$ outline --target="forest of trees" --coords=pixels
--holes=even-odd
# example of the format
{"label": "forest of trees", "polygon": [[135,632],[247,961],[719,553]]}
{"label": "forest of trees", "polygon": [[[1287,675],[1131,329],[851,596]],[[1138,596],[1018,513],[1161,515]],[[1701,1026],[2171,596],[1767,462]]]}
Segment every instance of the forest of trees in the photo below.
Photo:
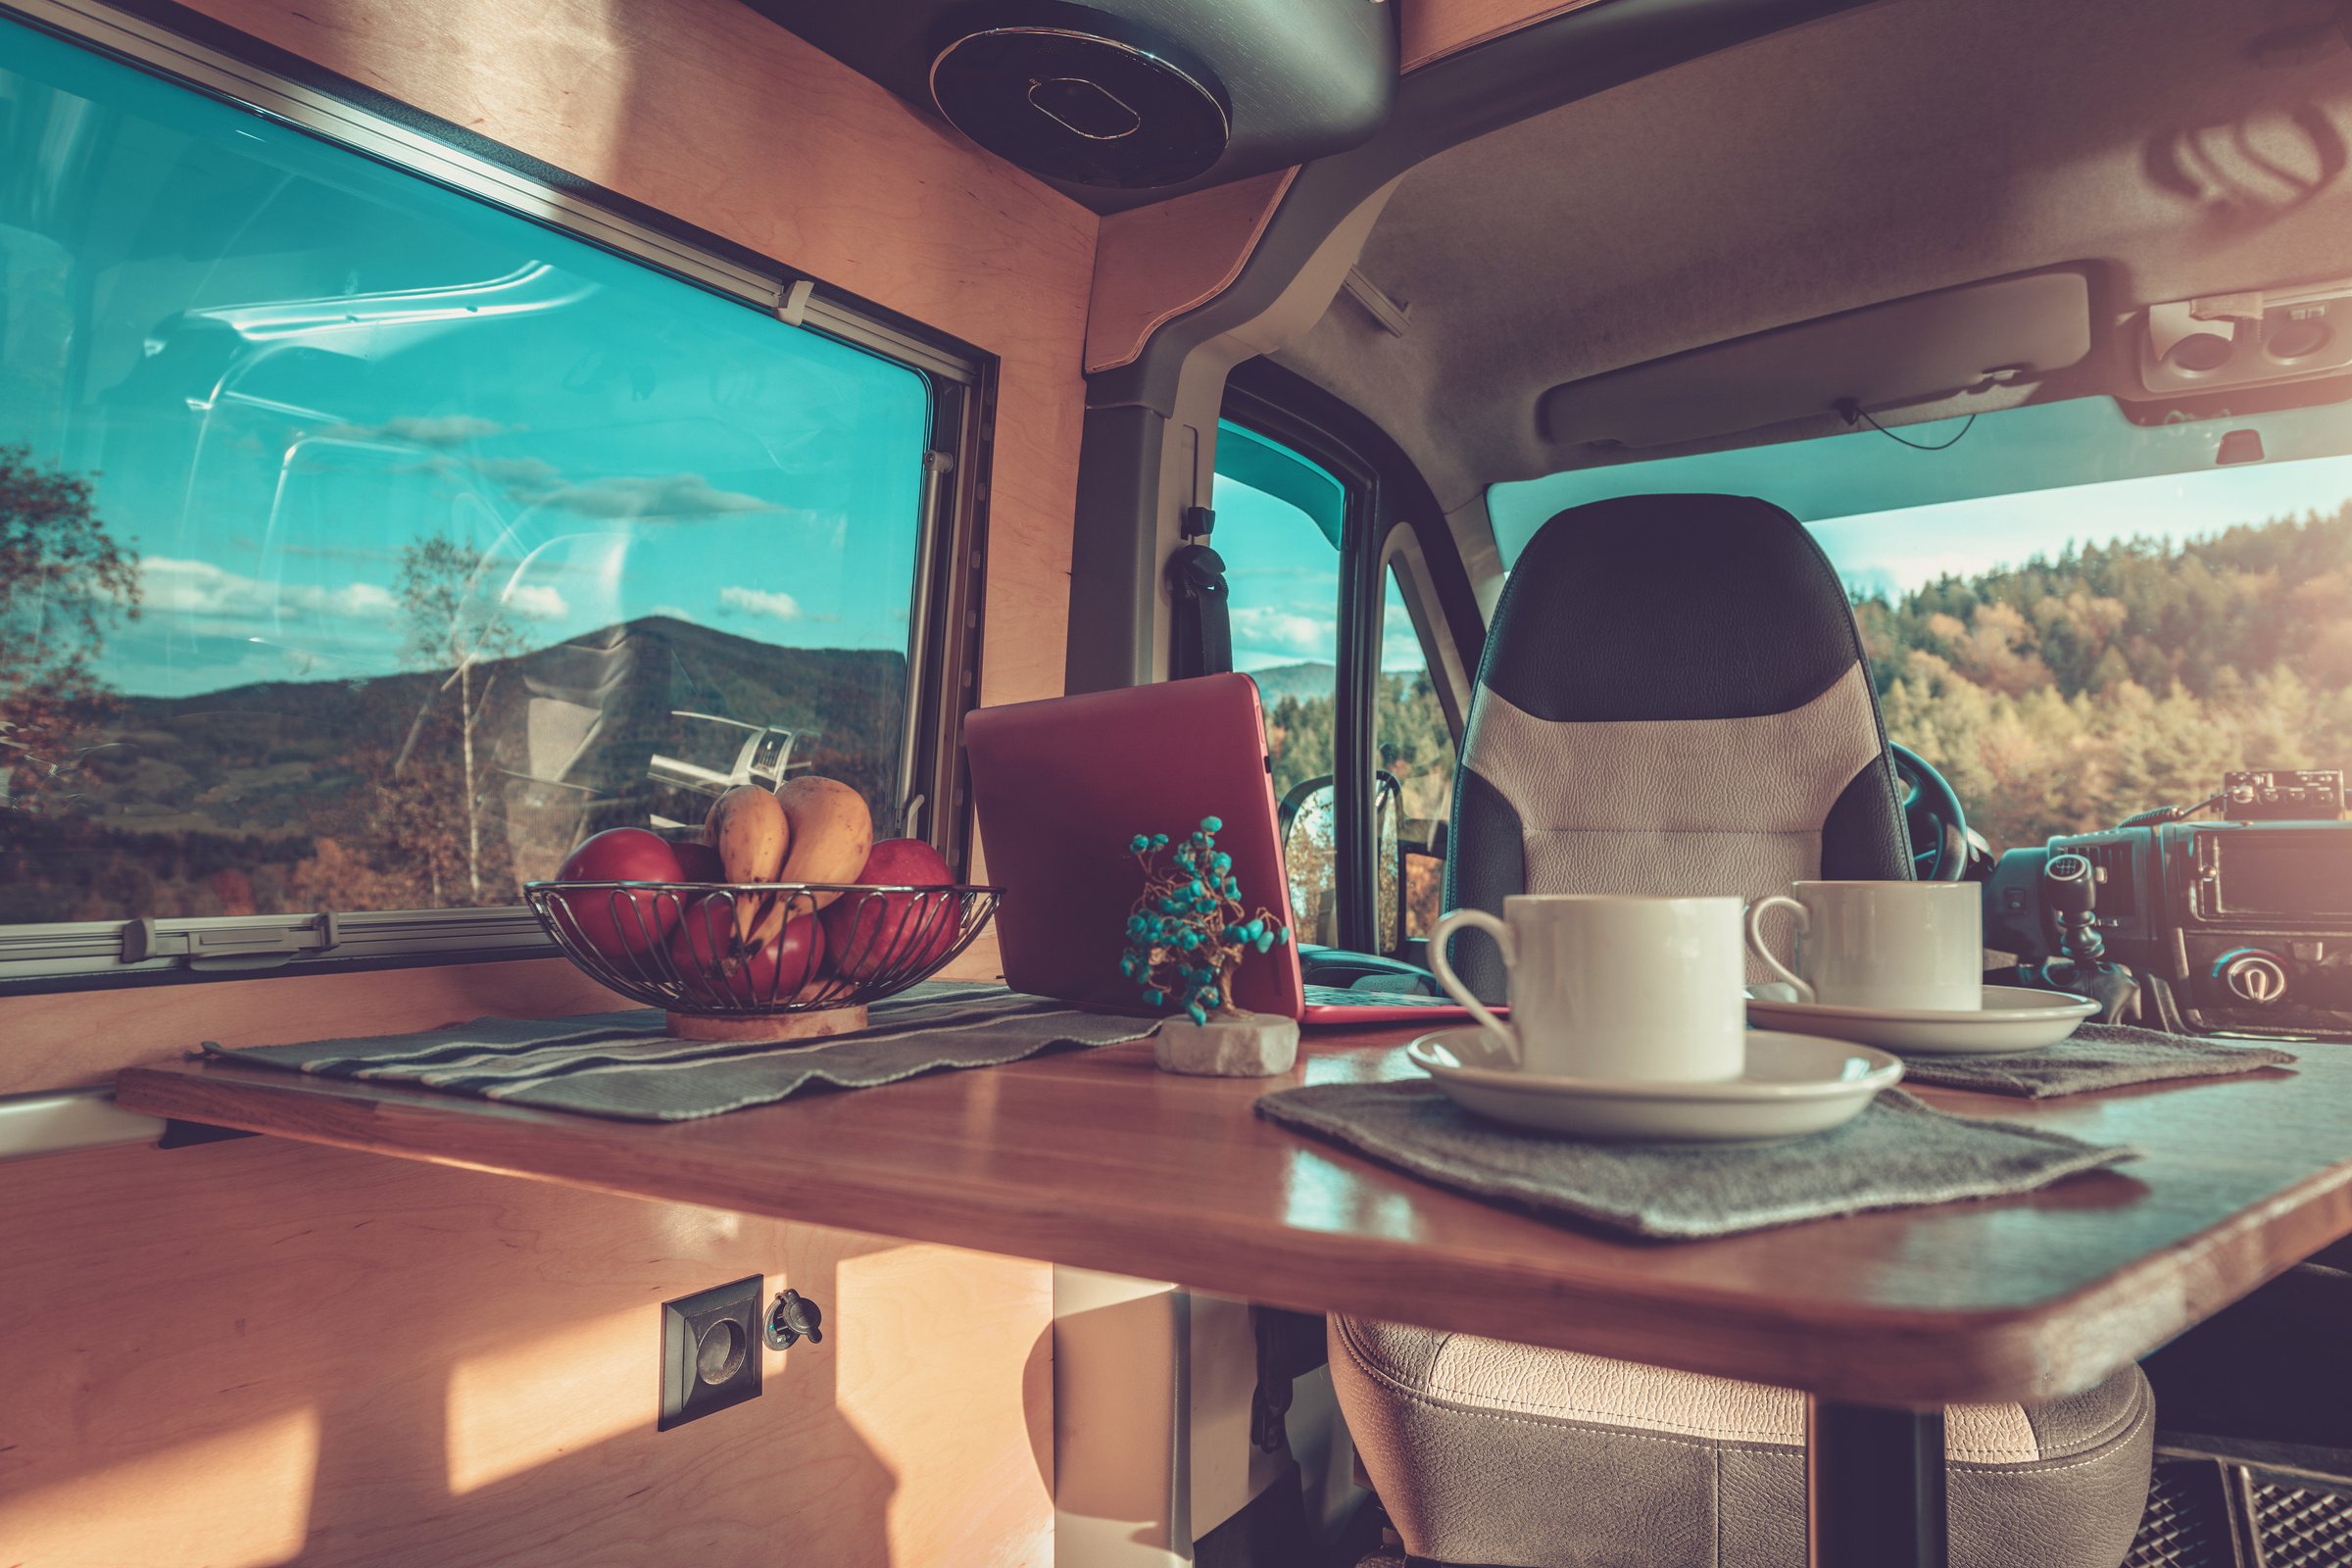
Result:
{"label": "forest of trees", "polygon": [[2204,801],[2230,767],[2336,767],[2352,762],[2352,502],[2329,514],[2237,526],[2182,544],[2139,539],[2083,547],[1969,577],[1948,576],[1896,598],[1862,596],[1855,606],[1889,732],[1949,777],[1977,826],[1996,848],[2035,843],[2052,834],[2104,828],[2144,808]]}

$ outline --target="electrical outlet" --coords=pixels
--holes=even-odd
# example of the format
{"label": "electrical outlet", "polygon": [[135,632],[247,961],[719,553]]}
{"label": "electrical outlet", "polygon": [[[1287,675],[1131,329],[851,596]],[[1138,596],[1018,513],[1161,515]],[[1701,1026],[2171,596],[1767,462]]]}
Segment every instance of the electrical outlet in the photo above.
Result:
{"label": "electrical outlet", "polygon": [[662,1396],[658,1429],[664,1431],[760,1396],[762,1383],[761,1276],[756,1275],[662,1303]]}

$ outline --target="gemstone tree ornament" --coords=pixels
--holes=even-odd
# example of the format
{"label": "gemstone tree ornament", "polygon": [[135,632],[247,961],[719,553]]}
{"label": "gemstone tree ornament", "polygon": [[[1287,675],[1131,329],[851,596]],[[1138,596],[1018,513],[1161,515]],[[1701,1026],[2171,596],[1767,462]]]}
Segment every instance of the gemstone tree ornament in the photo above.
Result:
{"label": "gemstone tree ornament", "polygon": [[1145,873],[1144,890],[1129,913],[1120,971],[1139,988],[1146,1006],[1182,1010],[1155,1031],[1155,1057],[1162,1070],[1200,1075],[1263,1076],[1288,1071],[1297,1059],[1297,1020],[1244,1011],[1232,1005],[1232,973],[1252,950],[1261,955],[1290,941],[1290,932],[1268,910],[1248,911],[1230,855],[1215,847],[1222,820],[1208,815],[1187,838],[1172,843],[1167,834],[1133,836],[1128,846]]}

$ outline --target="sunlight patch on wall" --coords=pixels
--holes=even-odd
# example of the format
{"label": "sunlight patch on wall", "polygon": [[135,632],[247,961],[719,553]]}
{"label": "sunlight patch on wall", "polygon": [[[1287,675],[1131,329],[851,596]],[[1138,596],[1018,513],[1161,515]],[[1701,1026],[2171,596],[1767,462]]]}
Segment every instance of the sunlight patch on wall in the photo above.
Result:
{"label": "sunlight patch on wall", "polygon": [[201,1561],[208,1568],[269,1568],[294,1560],[306,1546],[320,1440],[319,1415],[307,1407],[147,1453],[122,1457],[96,1469],[0,1503],[0,1553],[8,1562],[100,1565]]}
{"label": "sunlight patch on wall", "polygon": [[[828,1324],[855,1324],[856,1332],[831,1333],[816,1354],[833,1356],[834,1407],[885,1472],[895,1476],[887,1512],[891,1562],[936,1562],[960,1539],[1003,1540],[1031,1514],[1042,1525],[1050,1515],[1037,1504],[1049,1488],[1034,1463],[1024,1401],[1023,1367],[1051,1313],[1051,1274],[1035,1264],[936,1246],[906,1245],[839,1259],[826,1307]],[[1001,1367],[1000,1378],[942,1377],[938,1367]],[[974,1455],[973,1467],[941,1466],[936,1459],[943,1451]],[[797,1348],[787,1354],[783,1378],[808,1375]],[[1017,1454],[1017,1486],[994,1466]],[[995,1510],[995,1519],[980,1526],[967,1517],[975,1505]],[[973,1469],[988,1469],[990,1481],[977,1485]]]}
{"label": "sunlight patch on wall", "polygon": [[559,1460],[636,1429],[653,1430],[658,1414],[659,1320],[652,1307],[637,1307],[527,1332],[512,1343],[461,1359],[451,1369],[446,1402],[448,1489],[455,1497]]}

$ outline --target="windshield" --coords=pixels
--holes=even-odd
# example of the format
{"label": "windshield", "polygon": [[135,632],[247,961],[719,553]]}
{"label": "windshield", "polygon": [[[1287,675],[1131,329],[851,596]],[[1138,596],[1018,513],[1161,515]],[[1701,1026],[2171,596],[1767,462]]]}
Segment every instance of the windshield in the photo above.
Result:
{"label": "windshield", "polygon": [[[1904,438],[1930,445],[1960,435],[1947,451],[1917,451],[1877,432],[1565,473],[1490,490],[1491,515],[1507,564],[1542,523],[1563,508],[1611,495],[1728,491],[1763,496],[1805,520],[1848,584],[1889,732],[1949,777],[1979,829],[1999,849],[2107,826],[2147,807],[2203,801],[2230,767],[2338,767],[2352,760],[2352,409],[2329,407],[2149,429],[2132,425],[2110,401],[2081,400],[1984,415],[1963,435],[1961,420],[1905,428]],[[2258,431],[2267,462],[2214,466],[2224,432]]]}

